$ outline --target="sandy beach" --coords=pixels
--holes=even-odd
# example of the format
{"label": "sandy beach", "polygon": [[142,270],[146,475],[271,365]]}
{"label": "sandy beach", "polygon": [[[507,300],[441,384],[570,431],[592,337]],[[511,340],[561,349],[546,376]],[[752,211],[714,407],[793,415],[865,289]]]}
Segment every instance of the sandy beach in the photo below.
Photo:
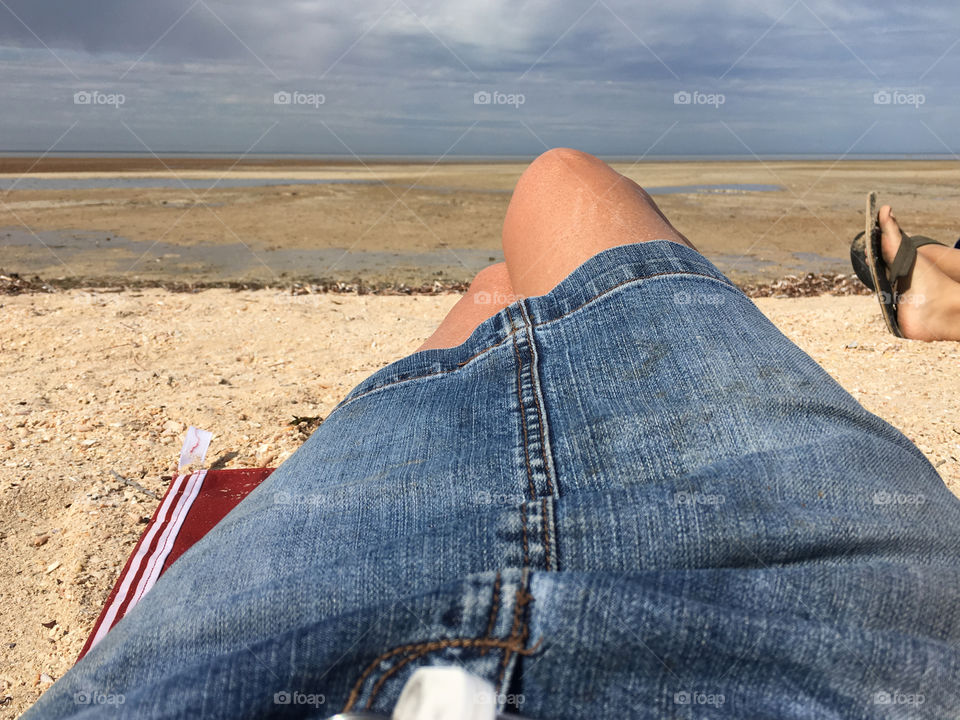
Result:
{"label": "sandy beach", "polygon": [[[99,279],[107,283],[180,277],[198,281],[251,280],[279,285],[297,279],[330,279],[336,281],[461,282],[500,257],[500,229],[510,193],[526,163],[279,163],[198,160],[46,159],[38,163],[7,159],[0,162],[0,269],[51,277]],[[647,162],[613,164],[616,168],[655,193],[663,212],[722,270],[737,282],[771,281],[784,275],[808,272],[849,272],[848,241],[862,227],[863,195],[872,188],[894,205],[906,229],[953,242],[960,232],[960,169],[955,162],[908,161]],[[69,189],[31,189],[30,183],[73,182]],[[780,188],[762,192],[736,190],[739,185]],[[167,187],[125,187],[148,181],[165,183]],[[226,183],[281,183],[228,187]]]}
{"label": "sandy beach", "polygon": [[[117,575],[156,506],[157,499],[119,480],[118,475],[162,496],[174,468],[186,425],[193,424],[215,433],[207,463],[219,467],[276,466],[307,438],[314,424],[290,425],[294,417],[324,417],[350,388],[374,370],[412,351],[457,299],[456,295],[419,296],[291,295],[285,292],[210,290],[191,294],[152,289],[134,292],[73,291],[3,297],[0,354],[7,393],[0,409],[0,548],[7,560],[0,566],[1,716],[16,717],[72,665]],[[759,308],[863,404],[898,427],[922,449],[954,493],[960,495],[960,347],[955,343],[922,343],[895,339],[884,330],[873,297],[818,297],[790,299],[759,298]]]}

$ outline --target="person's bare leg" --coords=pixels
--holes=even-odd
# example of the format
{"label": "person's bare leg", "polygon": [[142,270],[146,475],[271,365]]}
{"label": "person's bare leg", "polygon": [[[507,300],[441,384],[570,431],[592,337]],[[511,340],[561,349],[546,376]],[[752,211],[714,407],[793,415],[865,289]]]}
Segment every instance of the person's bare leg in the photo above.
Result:
{"label": "person's bare leg", "polygon": [[955,281],[960,282],[960,249],[945,246],[935,245],[929,245],[918,248],[918,252],[923,252],[938,268]]}
{"label": "person's bare leg", "polygon": [[[938,246],[924,246],[918,249],[917,257],[909,276],[900,279],[897,288],[898,300],[897,321],[905,337],[918,340],[960,340],[960,284],[944,273],[926,249]],[[900,228],[889,206],[883,206],[878,214],[882,233],[881,247],[884,260],[888,265],[892,263],[899,248],[901,237]],[[941,246],[940,250],[949,250]]]}
{"label": "person's bare leg", "polygon": [[448,313],[434,332],[416,351],[436,348],[449,348],[463,343],[481,323],[516,300],[505,263],[501,262],[487,267],[479,272],[474,278],[467,291]]}
{"label": "person's bare leg", "polygon": [[513,289],[522,296],[544,295],[577,267],[597,253],[615,246],[658,239],[664,239],[694,247],[691,243],[671,225],[652,199],[638,184],[622,175],[594,156],[575,150],[560,148],[543,153],[527,168],[518,181],[508,208],[503,228],[503,250]]}
{"label": "person's bare leg", "polygon": [[523,173],[513,194],[504,223],[503,244],[506,262],[489,266],[476,276],[465,294],[418,350],[453,347],[465,341],[477,326],[521,296],[542,294],[550,290],[575,268],[600,251],[619,245],[656,239],[667,239],[693,247],[685,237],[675,230],[647,193],[634,182],[618,173],[594,156],[571,149],[555,149],[542,154]]}
{"label": "person's bare leg", "polygon": [[[930,260],[945,274],[954,280],[960,282],[960,249],[955,248],[942,245],[925,245],[918,249],[918,253]],[[919,234],[926,234],[922,232]]]}

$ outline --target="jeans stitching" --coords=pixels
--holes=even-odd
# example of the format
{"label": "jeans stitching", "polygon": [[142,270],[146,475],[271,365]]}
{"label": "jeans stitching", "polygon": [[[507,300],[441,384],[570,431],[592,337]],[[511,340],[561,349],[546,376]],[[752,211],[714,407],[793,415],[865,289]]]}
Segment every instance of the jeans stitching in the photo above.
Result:
{"label": "jeans stitching", "polygon": [[637,277],[622,281],[613,285],[577,306],[555,317],[532,324],[532,327],[540,327],[560,320],[576,312],[601,297],[625,285],[645,280],[668,276],[677,275],[702,277],[720,284],[737,293],[743,294],[737,287],[727,280],[723,280],[709,274],[685,271],[678,272],[672,271],[651,274],[643,277]]}
{"label": "jeans stitching", "polygon": [[539,642],[532,648],[524,650],[529,634],[529,619],[526,615],[525,610],[526,606],[533,598],[526,590],[525,586],[528,578],[526,576],[517,591],[515,598],[513,621],[510,634],[507,638],[515,641],[512,646],[506,646],[496,687],[498,695],[502,694],[504,679],[513,652],[522,655],[531,655],[539,646]]}
{"label": "jeans stitching", "polygon": [[[496,619],[499,612],[499,599],[501,583],[501,575],[498,571],[495,578],[495,581],[492,592],[491,605],[491,609],[486,630],[483,637],[492,637],[492,635]],[[486,649],[481,649],[481,655],[486,655]]]}
{"label": "jeans stitching", "polygon": [[538,419],[538,427],[540,439],[540,452],[542,459],[548,492],[549,496],[554,494],[554,487],[550,471],[552,464],[547,457],[547,446],[544,428],[544,413],[541,406],[540,395],[540,384],[536,364],[534,360],[537,354],[530,321],[522,302],[518,305],[530,347],[530,371],[532,392]]}
{"label": "jeans stitching", "polygon": [[544,546],[545,558],[545,568],[548,572],[552,570],[551,564],[550,545],[550,536],[548,514],[547,505],[548,497],[541,498],[541,522]]}
{"label": "jeans stitching", "polygon": [[342,712],[349,712],[356,704],[361,693],[363,684],[370,678],[380,663],[398,655],[413,654],[414,658],[451,647],[474,648],[481,648],[488,649],[492,648],[509,649],[520,654],[531,654],[536,648],[525,650],[521,647],[517,648],[516,643],[511,642],[511,637],[504,639],[496,638],[456,637],[432,641],[410,644],[395,648],[381,655],[366,668],[352,689],[347,702]]}
{"label": "jeans stitching", "polygon": [[[510,634],[505,638],[495,638],[487,636],[476,638],[459,637],[408,644],[390,649],[376,658],[365,668],[352,688],[342,712],[350,712],[356,705],[360,697],[363,686],[382,662],[398,655],[404,656],[398,664],[384,671],[377,680],[365,705],[369,710],[386,680],[408,663],[437,651],[453,647],[472,648],[480,648],[483,653],[492,648],[505,650],[497,682],[497,689],[499,693],[509,661],[513,654],[528,656],[533,654],[539,647],[539,641],[533,648],[525,648],[529,633],[529,622],[523,613],[524,608],[533,598],[527,591],[528,577],[526,572],[515,594],[513,618]],[[499,612],[499,603],[491,608],[491,616],[494,611]],[[488,633],[492,628],[492,624],[488,619]],[[499,572],[495,584],[499,584]]]}
{"label": "jeans stitching", "polygon": [[516,340],[516,329],[514,328],[513,317],[508,308],[505,308],[511,325],[511,336],[513,340],[513,346],[517,364],[517,397],[520,408],[520,413],[523,441],[525,459],[526,471],[531,498],[536,498],[536,491],[533,480],[533,474],[530,462],[529,444],[526,425],[525,408],[522,395],[522,360]]}
{"label": "jeans stitching", "polygon": [[527,533],[527,517],[524,504],[520,504],[521,531],[523,554],[523,565],[525,568],[530,566],[529,553],[529,547]]}
{"label": "jeans stitching", "polygon": [[[559,316],[531,324],[533,328],[539,327],[553,323],[581,309],[601,297],[623,286],[628,284],[659,277],[677,275],[682,276],[701,277],[725,286],[729,289],[739,292],[738,288],[729,282],[705,273],[686,271],[671,271],[633,278],[616,284],[593,296],[577,306]],[[345,400],[331,411],[331,415],[342,407],[368,395],[398,384],[444,374],[456,372],[478,357],[510,340],[509,335],[479,351],[465,360],[458,362],[456,366],[442,370],[415,375],[394,380],[375,386],[360,394]],[[514,334],[515,329],[510,332],[510,336]]]}

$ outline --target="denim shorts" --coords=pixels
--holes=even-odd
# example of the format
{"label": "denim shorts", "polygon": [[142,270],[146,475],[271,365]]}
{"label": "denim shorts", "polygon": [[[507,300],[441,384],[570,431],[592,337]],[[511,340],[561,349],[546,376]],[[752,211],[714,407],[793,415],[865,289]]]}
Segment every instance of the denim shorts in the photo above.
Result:
{"label": "denim shorts", "polygon": [[[960,716],[960,506],[928,461],[900,432],[867,411],[769,322],[711,263],[685,245],[656,241],[618,246],[592,257],[546,295],[518,300],[481,324],[462,346],[416,352],[380,370],[355,387],[299,450],[166,573],[133,611],[43,696],[26,717],[230,718],[323,717],[348,709],[389,713],[404,683],[419,666],[457,664],[497,686],[501,707],[529,718],[939,718]],[[92,704],[90,696],[123,701]]]}

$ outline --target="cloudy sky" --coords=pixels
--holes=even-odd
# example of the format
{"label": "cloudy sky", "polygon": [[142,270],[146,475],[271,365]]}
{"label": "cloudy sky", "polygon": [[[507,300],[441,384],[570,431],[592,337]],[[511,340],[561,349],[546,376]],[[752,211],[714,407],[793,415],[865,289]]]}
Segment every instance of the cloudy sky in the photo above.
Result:
{"label": "cloudy sky", "polygon": [[830,153],[960,153],[960,10],[954,0],[916,3],[815,0],[678,0],[670,3],[629,0],[323,0],[0,0],[0,151],[65,151],[374,154],[535,154],[549,146],[567,145],[606,155]]}

